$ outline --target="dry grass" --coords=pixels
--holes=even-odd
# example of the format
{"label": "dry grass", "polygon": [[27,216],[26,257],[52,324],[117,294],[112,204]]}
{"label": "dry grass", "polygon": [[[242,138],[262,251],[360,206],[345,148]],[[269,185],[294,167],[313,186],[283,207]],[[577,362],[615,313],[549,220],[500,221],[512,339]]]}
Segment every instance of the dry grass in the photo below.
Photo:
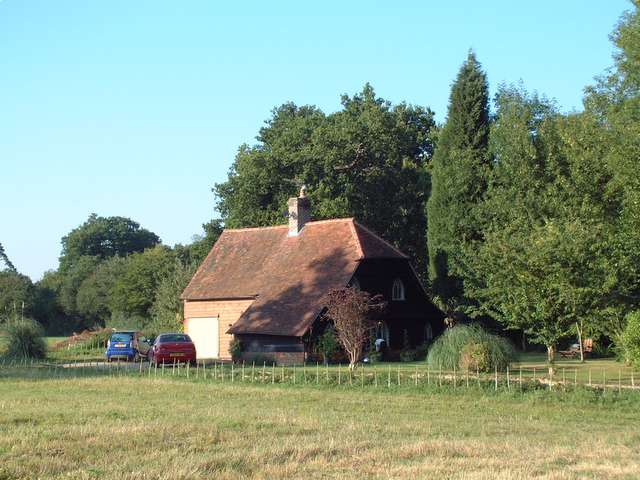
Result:
{"label": "dry grass", "polygon": [[581,478],[640,478],[640,408],[640,396],[610,394],[604,398],[592,392],[487,395],[469,391],[430,394],[398,390],[392,392],[351,389],[226,384],[123,376],[96,378],[42,379],[0,378],[0,479],[33,478],[63,479],[124,478],[132,479],[343,478],[426,478],[495,479],[530,478],[566,479]]}

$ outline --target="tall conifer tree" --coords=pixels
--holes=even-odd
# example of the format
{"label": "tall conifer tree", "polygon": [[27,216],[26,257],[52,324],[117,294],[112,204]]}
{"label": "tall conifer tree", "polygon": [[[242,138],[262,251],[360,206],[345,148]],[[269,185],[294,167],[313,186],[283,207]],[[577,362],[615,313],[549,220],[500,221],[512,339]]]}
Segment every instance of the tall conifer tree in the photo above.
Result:
{"label": "tall conifer tree", "polygon": [[460,261],[458,257],[463,250],[462,245],[480,239],[480,229],[474,211],[486,188],[486,170],[489,160],[488,148],[489,128],[489,96],[487,79],[474,53],[470,51],[456,78],[451,91],[447,120],[441,131],[431,166],[432,193],[427,205],[429,264],[429,273],[435,295],[442,307],[450,314],[463,302],[463,280],[460,276]]}

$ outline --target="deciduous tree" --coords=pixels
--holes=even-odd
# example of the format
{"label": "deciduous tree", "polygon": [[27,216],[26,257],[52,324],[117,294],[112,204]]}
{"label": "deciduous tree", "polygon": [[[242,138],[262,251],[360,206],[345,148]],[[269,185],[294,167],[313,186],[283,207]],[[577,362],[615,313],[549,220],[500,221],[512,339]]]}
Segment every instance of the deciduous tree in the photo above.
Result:
{"label": "deciduous tree", "polygon": [[141,227],[136,221],[123,217],[100,217],[95,214],[91,214],[86,222],[73,230],[62,238],[62,253],[60,259],[60,271],[65,272],[69,269],[82,257],[91,256],[101,260],[114,256],[126,256],[132,253],[141,252],[160,243],[160,240],[157,235]]}
{"label": "deciduous tree", "polygon": [[367,292],[348,287],[331,291],[327,296],[326,303],[326,316],[333,322],[339,342],[349,357],[349,368],[354,369],[362,357],[365,349],[369,343],[372,330],[375,326],[375,315],[385,308],[386,303],[380,295],[372,296]]}

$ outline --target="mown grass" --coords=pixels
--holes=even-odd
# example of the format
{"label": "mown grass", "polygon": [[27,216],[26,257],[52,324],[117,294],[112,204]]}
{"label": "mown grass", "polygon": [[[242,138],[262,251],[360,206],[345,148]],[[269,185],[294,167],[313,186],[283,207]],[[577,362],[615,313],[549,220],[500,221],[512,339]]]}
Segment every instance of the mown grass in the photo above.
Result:
{"label": "mown grass", "polygon": [[0,379],[0,478],[90,479],[95,478],[169,479],[240,478],[531,478],[638,478],[640,474],[640,430],[640,393],[578,390],[573,392],[534,390],[528,392],[494,393],[471,389],[416,390],[411,388],[374,389],[353,387],[234,384],[181,378],[136,376],[78,376],[58,379],[44,374],[29,378],[7,368]]}

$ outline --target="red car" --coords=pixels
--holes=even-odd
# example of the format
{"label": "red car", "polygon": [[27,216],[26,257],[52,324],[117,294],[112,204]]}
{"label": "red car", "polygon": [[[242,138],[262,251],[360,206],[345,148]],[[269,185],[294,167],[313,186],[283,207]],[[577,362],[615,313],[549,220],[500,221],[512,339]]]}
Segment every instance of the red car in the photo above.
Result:
{"label": "red car", "polygon": [[166,333],[158,336],[148,353],[148,357],[149,361],[157,365],[163,363],[184,363],[188,362],[192,363],[196,363],[196,350],[194,344],[188,335],[180,333]]}

